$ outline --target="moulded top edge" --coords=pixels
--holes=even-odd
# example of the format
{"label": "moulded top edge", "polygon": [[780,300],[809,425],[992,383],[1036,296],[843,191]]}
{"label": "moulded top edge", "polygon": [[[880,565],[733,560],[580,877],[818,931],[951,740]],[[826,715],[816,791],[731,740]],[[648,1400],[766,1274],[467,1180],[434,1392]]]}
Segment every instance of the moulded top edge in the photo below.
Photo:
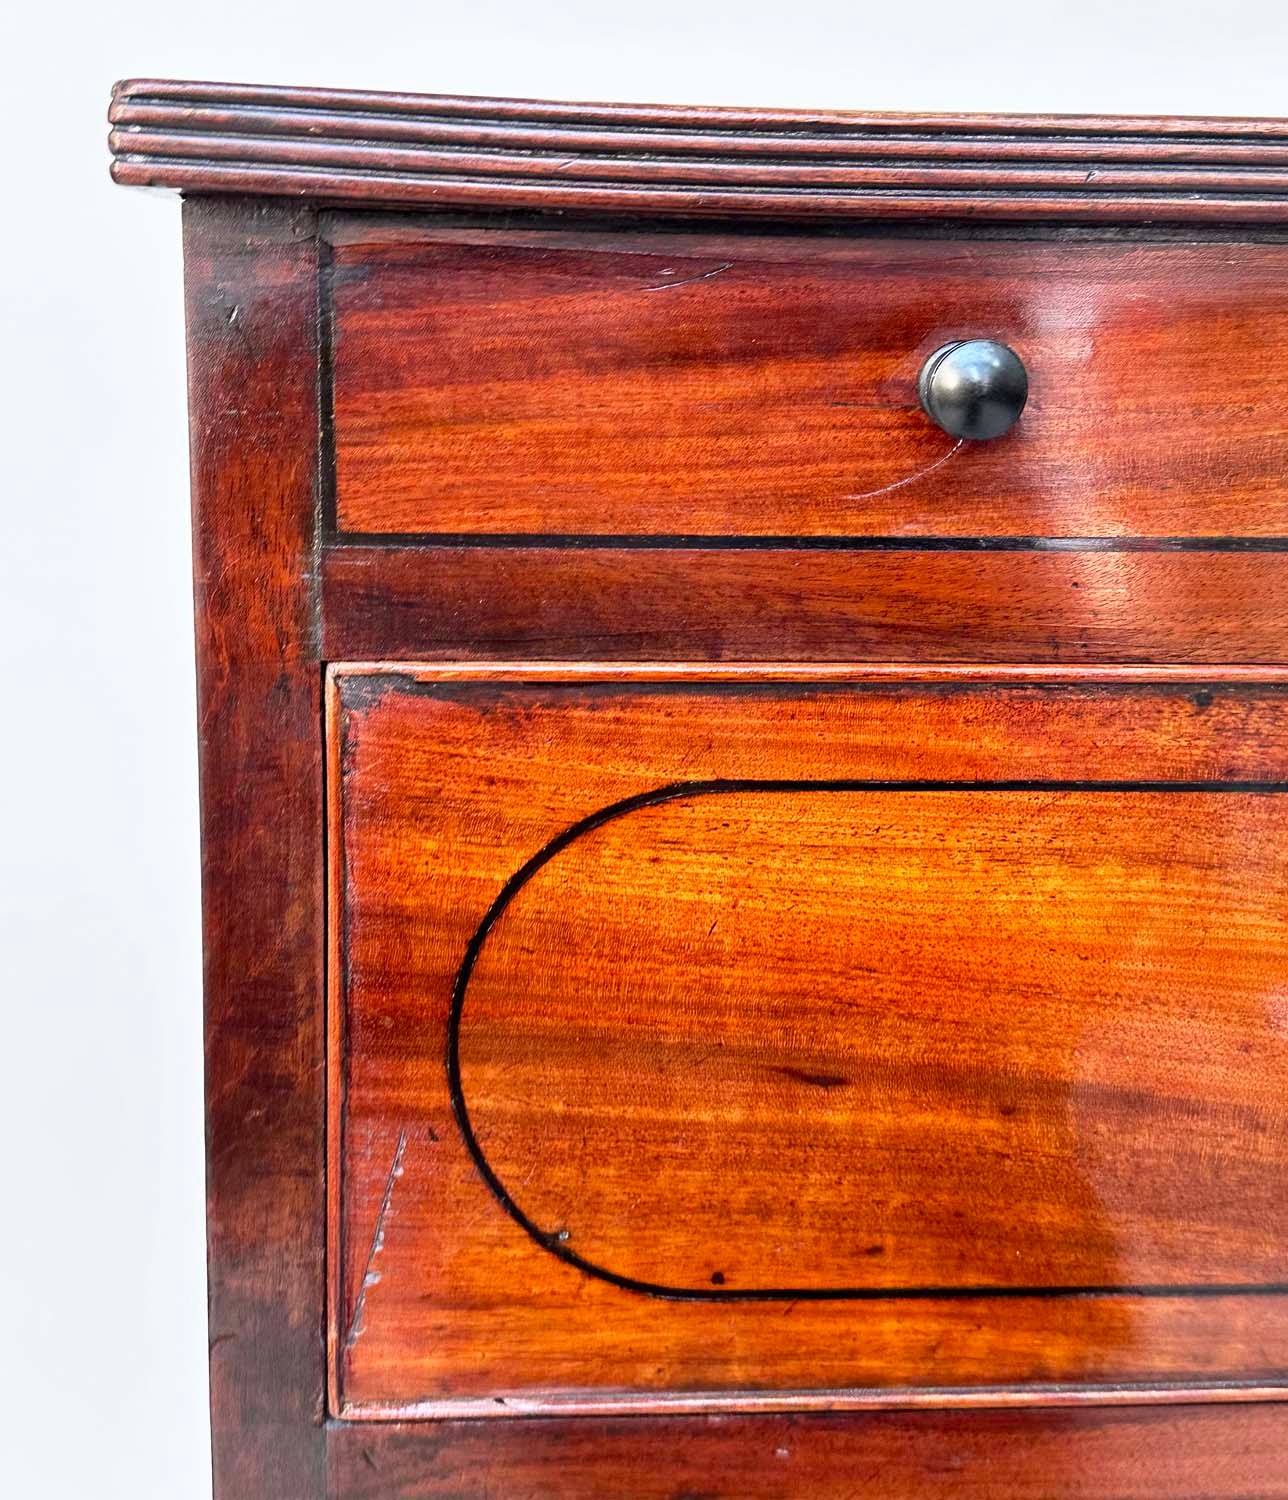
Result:
{"label": "moulded top edge", "polygon": [[[1266,119],[860,112],[557,102],[132,79],[115,85],[110,112],[114,177],[122,183],[215,193],[446,209],[535,209],[645,217],[804,219],[943,219],[1115,223],[1288,223],[1288,122]],[[830,166],[822,186],[816,168],[821,160]]]}

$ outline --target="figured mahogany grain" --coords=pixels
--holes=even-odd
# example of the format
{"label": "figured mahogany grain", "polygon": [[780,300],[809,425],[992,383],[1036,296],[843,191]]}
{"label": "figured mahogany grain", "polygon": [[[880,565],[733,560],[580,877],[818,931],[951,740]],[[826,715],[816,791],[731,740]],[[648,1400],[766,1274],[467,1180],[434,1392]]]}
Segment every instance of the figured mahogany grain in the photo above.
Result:
{"label": "figured mahogany grain", "polygon": [[184,208],[201,778],[206,1040],[207,1196],[211,1413],[215,1487],[219,1500],[316,1500],[322,1490],[324,1357],[322,1302],[324,1263],[322,775],[319,666],[315,648],[313,570],[316,523],[316,243],[312,215],[298,209],[198,199]]}
{"label": "figured mahogany grain", "polygon": [[[949,536],[953,537],[1284,536],[1288,509],[1281,478],[1288,456],[1288,419],[1272,393],[1288,379],[1288,245],[1057,242],[456,229],[345,220],[333,235],[331,273],[336,522],[341,531],[360,533],[734,537]],[[921,363],[941,344],[973,335],[1011,344],[1029,368],[1030,402],[1014,430],[994,442],[956,443],[922,413],[915,388]]]}
{"label": "figured mahogany grain", "polygon": [[329,660],[522,659],[551,661],[762,661],[930,663],[1265,663],[1288,659],[1288,617],[1282,605],[1288,554],[1280,551],[987,551],[355,546],[326,546],[321,561],[323,645]]}
{"label": "figured mahogany grain", "polygon": [[1288,1283],[1288,1101],[1281,1087],[1288,1046],[1276,997],[1288,964],[1288,876],[1278,852],[1288,834],[1288,796],[1179,791],[878,788],[806,781],[696,784],[586,828],[510,891],[458,989],[460,1093],[479,1152],[534,1234],[601,1276],[703,1297],[863,1296],[888,1291]]}
{"label": "figured mahogany grain", "polygon": [[[1288,809],[1288,733],[1282,686],[1196,683],[1096,685],[684,682],[458,682],[395,669],[336,671],[330,711],[340,795],[332,828],[337,1015],[331,1067],[345,1089],[335,1348],[346,1416],[578,1409],[671,1410],[762,1401],[833,1406],[930,1386],[948,1400],[988,1387],[1276,1384],[1288,1363],[1288,1298],[1272,1292],[1284,1279],[1282,942],[1287,899],[1278,860]],[[793,784],[783,795],[733,791],[669,798],[577,832],[578,821],[663,786],[733,780]],[[679,1301],[605,1279],[577,1259],[604,1270],[700,1295]],[[856,790],[873,781],[953,783],[952,790]],[[1008,1291],[1008,1296],[925,1296],[926,1287]],[[812,797],[794,784],[844,783]]]}
{"label": "figured mahogany grain", "polygon": [[1288,1494],[1288,1404],[1258,1406],[995,1411],[554,1420],[417,1424],[336,1424],[330,1431],[334,1500],[601,1500],[608,1496],[644,1500],[892,1500],[1226,1500],[1283,1500]]}

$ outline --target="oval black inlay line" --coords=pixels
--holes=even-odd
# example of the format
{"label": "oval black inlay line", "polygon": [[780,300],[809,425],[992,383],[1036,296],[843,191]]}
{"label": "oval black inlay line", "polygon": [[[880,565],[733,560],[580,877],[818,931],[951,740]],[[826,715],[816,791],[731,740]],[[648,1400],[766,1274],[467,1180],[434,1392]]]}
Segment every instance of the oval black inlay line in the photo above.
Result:
{"label": "oval black inlay line", "polygon": [[461,1020],[470,979],[488,934],[523,887],[545,865],[582,836],[638,810],[675,800],[736,793],[923,792],[1240,793],[1260,795],[1288,793],[1288,782],[1256,781],[962,780],[804,780],[720,779],[673,783],[614,802],[569,825],[515,871],[495,898],[469,943],[455,980],[448,1021],[445,1065],[452,1110],[461,1136],[483,1181],[504,1211],[545,1251],[567,1265],[620,1289],[668,1300],[765,1302],[1080,1297],[1198,1297],[1288,1294],[1288,1283],[1163,1284],[1062,1286],[1042,1285],[931,1285],[900,1287],[834,1287],[733,1288],[716,1284],[700,1287],[677,1287],[622,1275],[588,1260],[569,1247],[566,1234],[544,1232],[517,1203],[490,1162],[474,1130],[464,1093],[460,1059]]}

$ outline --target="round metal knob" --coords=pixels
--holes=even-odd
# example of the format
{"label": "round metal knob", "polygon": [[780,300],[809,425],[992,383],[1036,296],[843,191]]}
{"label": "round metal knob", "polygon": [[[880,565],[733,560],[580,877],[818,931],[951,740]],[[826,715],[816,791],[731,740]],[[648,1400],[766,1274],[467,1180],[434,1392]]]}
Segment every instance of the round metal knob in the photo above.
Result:
{"label": "round metal knob", "polygon": [[1024,408],[1028,392],[1027,372],[1020,358],[1008,346],[990,340],[975,339],[952,342],[935,351],[924,363],[918,381],[918,394],[924,410],[941,428],[954,437],[973,440],[995,439],[1013,427]]}

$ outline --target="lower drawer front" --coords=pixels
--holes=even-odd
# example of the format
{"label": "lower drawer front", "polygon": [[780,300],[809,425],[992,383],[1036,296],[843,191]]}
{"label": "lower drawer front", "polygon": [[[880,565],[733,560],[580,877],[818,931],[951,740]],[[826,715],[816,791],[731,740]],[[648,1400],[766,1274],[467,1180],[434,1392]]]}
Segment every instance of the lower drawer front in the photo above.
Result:
{"label": "lower drawer front", "polygon": [[853,1405],[929,1389],[957,1397],[996,1386],[1273,1387],[1288,1366],[1288,953],[1288,699],[1275,683],[1067,685],[656,680],[454,681],[449,670],[336,669],[328,695],[334,778],[333,1329],[338,1409],[346,1415]]}
{"label": "lower drawer front", "polygon": [[590,1418],[539,1421],[333,1424],[327,1457],[334,1493],[346,1500],[487,1500],[499,1496],[538,1500],[699,1500],[1033,1500],[1284,1500],[1288,1495],[1288,1405],[1264,1403],[1240,1405],[737,1415],[720,1417]]}

